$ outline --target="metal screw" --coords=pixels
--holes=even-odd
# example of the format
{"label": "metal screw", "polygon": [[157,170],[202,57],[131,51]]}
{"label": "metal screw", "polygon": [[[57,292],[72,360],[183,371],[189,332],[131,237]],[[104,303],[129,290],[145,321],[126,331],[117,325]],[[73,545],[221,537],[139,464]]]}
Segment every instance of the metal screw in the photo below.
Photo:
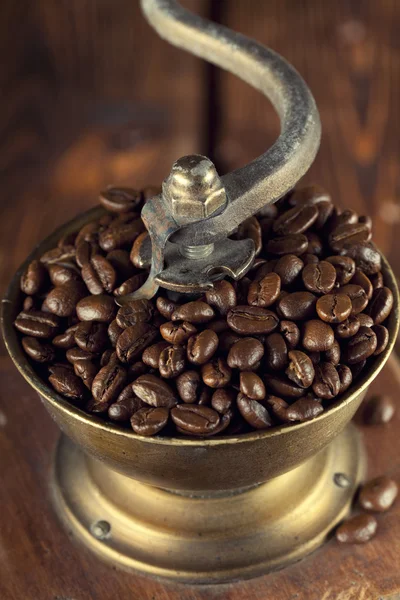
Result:
{"label": "metal screw", "polygon": [[351,482],[350,478],[345,474],[343,473],[335,473],[334,478],[334,483],[339,487],[343,488],[347,488],[350,486]]}
{"label": "metal screw", "polygon": [[110,535],[111,530],[111,526],[109,522],[102,520],[95,522],[91,524],[90,530],[91,534],[96,538],[100,540],[103,540],[109,537]]}

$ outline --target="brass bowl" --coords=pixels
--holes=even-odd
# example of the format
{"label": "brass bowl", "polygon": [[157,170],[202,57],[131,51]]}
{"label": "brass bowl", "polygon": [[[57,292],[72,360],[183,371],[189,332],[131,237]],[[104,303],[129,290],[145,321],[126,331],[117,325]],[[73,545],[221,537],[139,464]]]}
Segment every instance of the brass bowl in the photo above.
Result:
{"label": "brass bowl", "polygon": [[[61,236],[80,229],[83,225],[105,213],[102,208],[95,208],[65,224],[37,246],[14,276],[3,301],[1,322],[3,335],[9,354],[22,375],[37,392],[49,413],[69,439],[90,458],[77,457],[77,449],[65,441],[61,444],[56,461],[55,483],[65,486],[57,495],[61,514],[71,513],[67,520],[76,520],[77,507],[71,509],[71,499],[66,499],[65,487],[74,486],[73,478],[63,481],[62,470],[73,454],[80,465],[82,479],[90,477],[97,490],[103,486],[98,482],[113,481],[114,489],[120,488],[120,499],[130,489],[129,494],[140,493],[151,498],[156,492],[147,486],[163,487],[163,502],[166,507],[172,495],[164,490],[174,491],[189,504],[182,506],[183,513],[192,511],[190,500],[202,498],[203,507],[197,506],[196,511],[204,510],[204,519],[209,518],[210,502],[226,502],[226,498],[241,497],[243,502],[247,502],[245,510],[254,510],[254,486],[265,483],[266,496],[276,495],[277,502],[290,492],[292,497],[296,489],[295,480],[308,481],[308,486],[316,479],[330,461],[329,472],[337,472],[330,444],[344,430],[359,406],[369,385],[381,370],[393,349],[399,326],[399,297],[395,277],[387,261],[383,257],[383,272],[385,283],[394,293],[394,306],[388,321],[390,340],[386,350],[372,362],[367,372],[361,375],[343,396],[312,421],[276,427],[267,430],[235,436],[218,436],[208,439],[157,437],[141,437],[132,431],[102,420],[79,409],[59,395],[36,374],[23,351],[13,323],[21,308],[22,296],[19,285],[21,275],[30,261],[54,247]],[[280,552],[279,562],[263,561],[258,556],[257,568],[243,570],[243,562],[234,567],[227,565],[223,577],[221,569],[205,569],[209,575],[196,577],[196,568],[190,575],[181,575],[189,569],[160,568],[161,560],[156,567],[147,568],[150,559],[129,561],[121,549],[110,558],[128,566],[163,575],[202,581],[219,581],[252,574],[259,571],[285,564],[296,543],[288,542],[289,546]],[[344,439],[353,440],[348,447],[350,455],[345,459],[354,475],[348,490],[337,504],[332,500],[327,521],[319,525],[318,537],[315,532],[295,557],[309,551],[324,539],[330,526],[348,510],[354,488],[362,475],[361,461],[358,442],[347,432]],[[91,532],[87,541],[96,539],[96,550],[103,554],[105,536]],[[87,514],[80,523],[83,534],[90,526],[81,522],[90,518]],[[121,501],[120,509],[126,511],[126,503]],[[103,489],[103,493],[108,497],[113,492]],[[228,525],[222,523],[221,536]],[[178,530],[186,521],[174,525]],[[194,541],[189,549],[194,552]],[[285,478],[279,477],[291,471]],[[276,513],[274,522],[280,519]],[[271,530],[266,538],[271,539]]]}

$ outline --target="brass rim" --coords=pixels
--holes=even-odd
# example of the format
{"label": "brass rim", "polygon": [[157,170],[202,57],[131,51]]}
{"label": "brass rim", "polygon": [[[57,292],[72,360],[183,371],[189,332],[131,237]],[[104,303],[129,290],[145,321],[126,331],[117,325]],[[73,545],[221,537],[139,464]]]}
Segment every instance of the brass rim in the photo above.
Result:
{"label": "brass rim", "polygon": [[57,229],[37,246],[15,273],[2,301],[1,320],[1,330],[8,353],[21,374],[30,385],[49,403],[70,416],[93,427],[121,436],[139,440],[145,443],[165,445],[196,446],[211,446],[235,443],[246,443],[300,429],[315,421],[321,421],[352,402],[355,397],[367,388],[383,367],[395,345],[399,327],[399,293],[395,276],[386,258],[382,255],[382,270],[386,286],[392,290],[394,301],[387,325],[389,332],[389,342],[384,352],[377,357],[368,372],[360,376],[355,390],[353,383],[345,394],[313,420],[299,423],[276,426],[268,430],[253,432],[236,436],[218,436],[208,439],[201,439],[170,437],[145,437],[89,414],[69,402],[51,388],[37,375],[24,354],[13,323],[21,299],[20,278],[30,262],[43,254],[45,250],[55,246],[59,238],[67,232],[76,231],[88,222],[100,217],[106,211],[100,207],[95,207],[68,222]]}

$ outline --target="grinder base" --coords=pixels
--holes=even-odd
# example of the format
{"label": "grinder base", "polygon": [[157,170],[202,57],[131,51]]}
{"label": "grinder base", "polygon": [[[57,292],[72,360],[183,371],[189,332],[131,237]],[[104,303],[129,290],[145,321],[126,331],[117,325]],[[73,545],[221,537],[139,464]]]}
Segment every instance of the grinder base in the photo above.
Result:
{"label": "grinder base", "polygon": [[[364,474],[365,460],[360,436],[351,423],[328,447],[295,469],[264,484],[249,489],[220,493],[176,493],[142,484],[112,470],[93,458],[86,456],[65,436],[61,437],[56,453],[51,488],[57,512],[68,528],[89,548],[116,566],[178,581],[204,584],[224,582],[253,577],[281,568],[305,556],[323,543],[332,529],[349,511],[355,490]],[[338,473],[346,475],[347,479],[338,477]]]}

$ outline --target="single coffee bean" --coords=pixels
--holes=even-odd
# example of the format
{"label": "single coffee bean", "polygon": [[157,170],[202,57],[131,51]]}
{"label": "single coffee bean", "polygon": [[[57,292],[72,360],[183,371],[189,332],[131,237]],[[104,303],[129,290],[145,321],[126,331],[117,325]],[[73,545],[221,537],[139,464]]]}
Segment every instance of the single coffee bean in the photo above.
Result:
{"label": "single coffee bean", "polygon": [[330,234],[328,238],[329,245],[334,252],[339,252],[345,244],[352,244],[360,242],[368,242],[372,234],[366,225],[358,223],[351,224],[349,223],[345,223],[337,226]]}
{"label": "single coffee bean", "polygon": [[145,349],[142,355],[142,360],[144,364],[154,369],[158,369],[160,356],[162,351],[169,347],[170,345],[167,341],[162,341],[154,344],[150,346]]}
{"label": "single coffee bean", "polygon": [[101,294],[105,292],[112,292],[115,287],[117,279],[117,275],[115,269],[107,259],[98,253],[97,255],[93,256],[90,261],[83,265],[82,270],[82,277],[89,291],[93,294]]}
{"label": "single coffee bean", "polygon": [[170,320],[173,313],[178,307],[179,305],[176,303],[166,298],[160,296],[157,298],[156,305],[158,310],[162,315],[164,317],[169,320]]}
{"label": "single coffee bean", "polygon": [[240,390],[242,394],[252,399],[257,400],[261,400],[265,398],[266,393],[265,386],[261,378],[253,372],[249,371],[242,371],[240,374]]}
{"label": "single coffee bean", "polygon": [[298,345],[300,338],[300,330],[294,322],[286,320],[282,320],[279,325],[279,330],[285,341],[288,347],[292,349]]}
{"label": "single coffee bean", "polygon": [[255,248],[255,252],[256,256],[259,254],[262,248],[262,233],[261,226],[258,220],[255,216],[251,216],[240,224],[237,231],[237,239],[245,239],[249,238],[253,240]]}
{"label": "single coffee bean", "polygon": [[357,268],[355,273],[351,280],[350,284],[358,285],[363,288],[365,292],[369,301],[371,299],[373,292],[373,288],[372,284],[370,280],[361,270]]}
{"label": "single coffee bean", "polygon": [[228,353],[227,362],[229,367],[238,369],[242,371],[246,371],[254,369],[264,354],[264,348],[262,343],[254,337],[246,337],[245,338],[241,338],[233,344]]}
{"label": "single coffee bean", "polygon": [[115,350],[115,348],[109,348],[103,352],[100,359],[100,367],[102,367],[106,365],[111,359]]}
{"label": "single coffee bean", "polygon": [[271,310],[256,306],[249,306],[239,305],[229,311],[227,317],[227,321],[230,328],[237,333],[243,335],[266,334],[270,333],[278,326],[279,320],[276,314]]}
{"label": "single coffee bean", "polygon": [[368,315],[364,313],[359,313],[357,316],[358,321],[360,322],[360,326],[373,327],[374,323],[373,319]]}
{"label": "single coffee bean", "polygon": [[319,260],[319,258],[314,254],[307,253],[302,255],[302,259],[304,263],[304,265],[313,264],[318,264]]}
{"label": "single coffee bean", "polygon": [[375,332],[369,327],[361,326],[357,334],[350,338],[347,345],[345,354],[346,356],[346,362],[351,365],[362,361],[373,355],[377,347],[377,338]]}
{"label": "single coffee bean", "polygon": [[395,405],[391,396],[385,394],[381,395],[376,395],[370,398],[367,402],[363,412],[363,419],[365,424],[370,425],[379,425],[388,423],[394,415],[395,411]]}
{"label": "single coffee bean", "polygon": [[247,300],[249,305],[258,306],[266,308],[273,304],[279,296],[281,289],[281,281],[279,275],[273,272],[266,274],[261,280],[251,282],[249,288]]}
{"label": "single coffee bean", "polygon": [[186,354],[185,349],[181,346],[169,346],[161,352],[159,359],[159,364],[158,366],[161,376],[166,379],[174,378],[181,374],[184,371],[186,362]]}
{"label": "single coffee bean", "polygon": [[127,383],[127,371],[116,359],[115,354],[108,363],[108,364],[101,368],[95,377],[92,384],[92,388],[93,404],[91,405],[91,409],[96,412],[103,412],[108,409],[109,405],[113,402],[115,402],[119,394]]}
{"label": "single coffee bean", "polygon": [[98,366],[90,360],[81,360],[75,362],[73,366],[74,366],[74,371],[77,376],[81,379],[86,387],[91,390],[94,379],[97,374],[99,370]]}
{"label": "single coffee bean", "polygon": [[112,421],[121,422],[128,422],[134,413],[144,407],[144,403],[134,394],[131,384],[128,384],[119,395],[116,402],[110,405],[108,412],[108,416]]}
{"label": "single coffee bean", "polygon": [[59,328],[60,322],[59,318],[55,315],[41,311],[22,311],[17,317],[14,323],[15,327],[22,333],[28,336],[43,338],[50,338],[57,334]]}
{"label": "single coffee bean", "polygon": [[297,256],[293,254],[286,254],[280,258],[277,262],[274,267],[274,272],[280,277],[282,285],[286,286],[290,286],[296,281],[300,274],[304,266],[304,261]]}
{"label": "single coffee bean", "polygon": [[157,376],[150,374],[145,374],[138,377],[132,384],[132,388],[137,397],[138,397],[145,403],[154,407],[163,407],[170,408],[177,404],[177,399],[171,387],[167,383]]}
{"label": "single coffee bean", "polygon": [[171,417],[175,424],[184,432],[195,435],[202,435],[211,433],[216,430],[220,422],[220,415],[210,407],[193,405],[181,404],[171,410]]}
{"label": "single coffee bean", "polygon": [[373,319],[375,325],[381,324],[389,315],[392,309],[393,305],[393,295],[391,290],[387,287],[382,287],[374,290],[371,300],[365,312]]}
{"label": "single coffee bean", "polygon": [[288,355],[289,359],[289,365],[285,372],[288,378],[300,387],[307,388],[312,385],[315,373],[313,364],[311,360],[303,351],[291,350]]}
{"label": "single coffee bean", "polygon": [[147,323],[137,323],[139,324],[126,328],[118,338],[116,349],[119,360],[123,363],[127,363],[132,364],[141,355],[144,350],[154,342],[158,334],[158,329]]}
{"label": "single coffee bean", "polygon": [[133,326],[140,322],[151,322],[155,312],[154,307],[151,301],[147,299],[139,299],[137,300],[133,300],[119,308],[116,317],[116,321],[119,327],[123,329]]}
{"label": "single coffee bean", "polygon": [[318,217],[318,210],[316,206],[311,204],[300,204],[280,215],[274,222],[273,227],[273,232],[279,235],[301,234],[311,227]]}
{"label": "single coffee bean", "polygon": [[118,324],[115,318],[114,320],[112,320],[108,327],[108,335],[111,345],[115,348],[119,337],[123,331],[123,330]]}
{"label": "single coffee bean", "polygon": [[69,245],[62,248],[55,248],[48,251],[43,254],[40,258],[41,263],[47,266],[51,264],[73,260],[75,257],[75,248],[73,245]]}
{"label": "single coffee bean", "polygon": [[311,352],[323,352],[329,350],[334,344],[334,331],[326,322],[314,319],[304,323],[303,327],[302,344],[305,349]]}
{"label": "single coffee bean", "polygon": [[92,353],[98,353],[103,352],[106,348],[108,340],[107,327],[104,323],[99,323],[91,321],[84,321],[79,324],[76,329],[74,334],[76,344],[82,349]]}
{"label": "single coffee bean", "polygon": [[84,241],[89,243],[96,242],[98,238],[98,234],[101,227],[99,221],[92,221],[83,226],[76,236],[74,244],[76,248]]}
{"label": "single coffee bean", "polygon": [[186,341],[193,335],[197,333],[197,330],[195,326],[188,322],[179,323],[170,321],[170,322],[165,323],[160,326],[160,333],[164,339],[172,344],[182,344]]}
{"label": "single coffee bean", "polygon": [[23,311],[27,311],[36,310],[39,308],[39,305],[32,296],[28,296],[24,299],[23,304]]}
{"label": "single coffee bean", "polygon": [[76,343],[75,340],[75,332],[80,324],[77,324],[70,327],[63,333],[57,336],[52,340],[52,344],[58,348],[67,350],[74,347]]}
{"label": "single coffee bean", "polygon": [[287,254],[293,254],[299,256],[307,252],[308,244],[308,238],[303,234],[293,234],[275,238],[268,240],[266,247],[267,252],[280,256]]}
{"label": "single coffee bean", "polygon": [[339,288],[338,293],[347,295],[350,299],[352,304],[352,309],[350,314],[354,315],[360,313],[365,309],[368,304],[368,299],[366,294],[363,288],[358,285],[348,284]]}
{"label": "single coffee bean", "polygon": [[286,415],[287,420],[293,422],[301,422],[309,420],[314,418],[318,416],[324,409],[320,402],[306,397],[304,397],[297,400],[287,408]]}
{"label": "single coffee bean", "polygon": [[139,273],[134,275],[122,283],[118,288],[114,289],[113,294],[118,297],[130,294],[136,291],[143,285],[147,278],[147,273]]}
{"label": "single coffee bean", "polygon": [[263,403],[267,408],[269,412],[278,422],[278,423],[283,422],[283,423],[288,422],[287,414],[287,410],[289,406],[289,404],[281,398],[274,396],[269,395],[265,399]]}
{"label": "single coffee bean", "polygon": [[255,429],[265,429],[272,426],[272,421],[267,409],[257,401],[246,396],[242,393],[239,393],[237,399],[237,406],[243,418]]}
{"label": "single coffee bean", "polygon": [[180,397],[183,402],[191,404],[197,402],[200,396],[203,386],[199,371],[190,370],[184,372],[175,379],[176,386]]}
{"label": "single coffee bean", "polygon": [[79,243],[76,244],[75,259],[78,266],[82,268],[87,264],[88,264],[93,257],[101,252],[100,248],[96,241],[86,241],[82,239]]}
{"label": "single coffee bean", "polygon": [[106,229],[99,234],[99,244],[102,249],[107,252],[118,248],[122,248],[127,246],[131,246],[140,233],[141,233],[146,229],[143,222],[140,218],[126,223],[113,223]]}
{"label": "single coffee bean", "polygon": [[328,323],[333,323],[335,324],[345,322],[350,315],[353,309],[352,301],[349,296],[343,293],[336,293],[332,294],[327,294],[318,298],[316,305],[316,310],[319,318]]}
{"label": "single coffee bean", "polygon": [[107,295],[98,295],[94,296],[89,296],[80,300],[76,306],[76,310],[78,317],[81,321],[96,321],[110,323],[114,318],[117,311],[117,307],[113,298]]}
{"label": "single coffee bean", "polygon": [[354,275],[356,270],[356,266],[355,261],[351,258],[347,256],[341,256],[336,255],[328,257],[324,260],[332,265],[335,269],[336,273],[336,286],[342,286],[350,282]]}
{"label": "single coffee bean", "polygon": [[35,337],[23,337],[22,340],[22,345],[25,351],[31,359],[35,361],[40,363],[44,363],[51,362],[55,360],[55,351],[54,347],[50,344],[41,341]]}
{"label": "single coffee bean", "polygon": [[237,302],[236,291],[232,284],[225,280],[221,280],[214,283],[213,289],[206,292],[206,299],[208,304],[215,306],[221,315],[226,315],[230,309],[236,306]]}
{"label": "single coffee bean", "polygon": [[212,408],[220,414],[225,414],[232,410],[236,396],[235,392],[231,389],[218,389],[212,394],[211,404]]}
{"label": "single coffee bean", "polygon": [[319,263],[306,265],[302,272],[302,277],[304,285],[309,291],[318,294],[328,294],[333,289],[336,278],[336,272],[334,267],[329,262],[321,261]]}
{"label": "single coffee bean", "polygon": [[80,378],[76,376],[72,370],[63,366],[53,366],[49,380],[54,389],[61,395],[74,401],[81,401],[86,396],[86,389]]}
{"label": "single coffee bean", "polygon": [[60,317],[68,317],[74,314],[76,309],[77,303],[84,297],[87,292],[85,287],[82,283],[74,281],[69,282],[69,283],[56,287],[49,292],[42,306],[48,311]]}
{"label": "single coffee bean", "polygon": [[142,200],[142,196],[140,192],[131,188],[117,187],[110,187],[100,194],[99,199],[101,205],[107,210],[113,213],[118,213],[116,214],[124,213],[138,209],[141,205]]}
{"label": "single coffee bean", "polygon": [[277,304],[278,314],[287,320],[295,320],[293,321],[304,320],[315,316],[315,307],[317,299],[315,295],[307,291],[300,292],[302,291],[289,294],[280,299]]}
{"label": "single coffee bean", "polygon": [[349,318],[344,321],[337,326],[335,330],[336,336],[340,339],[346,339],[351,337],[357,333],[361,325],[360,320],[359,322],[358,316],[350,315]]}
{"label": "single coffee bean", "polygon": [[386,476],[380,476],[364,484],[361,488],[358,500],[360,505],[364,510],[378,512],[385,512],[392,506],[398,494],[398,485],[394,480]]}
{"label": "single coffee bean", "polygon": [[340,382],[340,386],[339,393],[342,394],[348,389],[352,382],[353,377],[350,368],[346,365],[342,364],[338,364],[336,367]]}
{"label": "single coffee bean", "polygon": [[382,272],[378,271],[380,272],[374,273],[369,275],[369,278],[372,284],[374,290],[383,287],[384,285],[383,277]]}
{"label": "single coffee bean", "polygon": [[304,394],[304,389],[299,387],[292,382],[288,379],[282,376],[266,374],[264,377],[266,388],[269,392],[270,390],[279,397],[290,398],[301,398]]}
{"label": "single coffee bean", "polygon": [[320,257],[323,251],[323,244],[321,239],[320,236],[313,232],[309,231],[305,234],[308,240],[308,254],[310,254]]}
{"label": "single coffee bean", "polygon": [[177,321],[181,320],[196,324],[202,323],[206,323],[213,319],[215,315],[214,311],[210,305],[204,302],[198,300],[189,302],[180,306],[173,312],[171,317],[172,321]]}
{"label": "single coffee bean", "polygon": [[354,243],[348,244],[346,243],[341,249],[340,254],[352,258],[355,262],[356,266],[359,268],[368,276],[381,271],[381,255],[370,243]]}
{"label": "single coffee bean", "polygon": [[205,384],[212,388],[220,388],[224,387],[229,383],[231,379],[232,373],[231,369],[223,358],[219,358],[211,360],[212,361],[203,365],[201,369],[203,381]]}
{"label": "single coffee bean", "polygon": [[377,530],[377,521],[373,515],[365,514],[361,514],[349,518],[338,527],[335,534],[338,542],[344,544],[348,543],[353,544],[359,544],[368,542],[375,534]]}
{"label": "single coffee bean", "polygon": [[130,253],[129,258],[132,264],[137,268],[141,269],[147,267],[147,261],[143,254],[143,250],[145,246],[149,243],[149,235],[147,231],[142,231],[144,232],[140,233],[133,243]]}
{"label": "single coffee bean", "polygon": [[47,274],[46,269],[42,263],[37,260],[33,260],[28,266],[24,272],[21,277],[20,284],[20,288],[22,292],[28,295],[34,295],[40,293],[43,289],[46,284],[47,278]]}
{"label": "single coffee bean", "polygon": [[87,351],[76,346],[66,351],[66,357],[69,362],[73,364],[79,361],[83,361],[94,360],[96,359],[96,354]]}
{"label": "single coffee bean", "polygon": [[339,344],[335,338],[335,340],[333,346],[328,350],[323,353],[323,360],[329,362],[331,362],[335,366],[339,364],[341,356],[341,349]]}
{"label": "single coffee bean", "polygon": [[151,407],[141,408],[133,414],[130,420],[133,430],[140,435],[151,436],[160,432],[166,425],[168,421],[169,413],[168,408],[158,407],[155,408]]}
{"label": "single coffee bean", "polygon": [[64,263],[60,264],[56,263],[48,266],[48,270],[50,278],[51,283],[55,286],[60,286],[75,281],[81,281],[81,274],[78,268],[73,262],[70,263]]}
{"label": "single coffee bean", "polygon": [[265,363],[268,370],[276,371],[280,371],[284,370],[288,362],[288,354],[287,345],[285,341],[284,336],[278,333],[273,333],[266,338],[264,346],[265,352]]}
{"label": "single coffee bean", "polygon": [[376,325],[372,327],[372,328],[377,338],[377,346],[375,351],[374,356],[381,354],[386,348],[389,341],[389,332],[387,328],[381,325]]}
{"label": "single coffee bean", "polygon": [[217,334],[213,331],[207,329],[189,338],[187,345],[187,357],[190,362],[194,364],[201,365],[209,361],[215,353],[218,347],[218,342],[219,342]]}
{"label": "single coffee bean", "polygon": [[136,272],[136,270],[132,264],[129,257],[129,253],[125,250],[121,249],[116,249],[107,253],[106,258],[113,268],[116,274],[116,280],[118,284],[133,276]]}
{"label": "single coffee bean", "polygon": [[315,376],[312,388],[317,397],[327,400],[330,400],[338,395],[340,390],[340,381],[338,372],[334,365],[328,362],[322,362],[315,366]]}

